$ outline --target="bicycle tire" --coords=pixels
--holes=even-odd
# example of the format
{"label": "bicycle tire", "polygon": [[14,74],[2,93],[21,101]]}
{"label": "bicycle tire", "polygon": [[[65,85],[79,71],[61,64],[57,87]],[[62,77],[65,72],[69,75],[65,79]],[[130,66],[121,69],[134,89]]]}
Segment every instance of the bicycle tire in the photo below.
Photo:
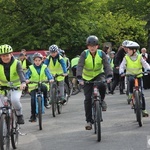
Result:
{"label": "bicycle tire", "polygon": [[39,95],[39,97],[37,97],[38,103],[38,118],[39,126],[39,130],[42,130],[42,99]]}
{"label": "bicycle tire", "polygon": [[97,133],[96,126],[96,106],[94,102],[93,107],[93,113],[94,125],[94,133],[96,134]]}
{"label": "bicycle tire", "polygon": [[62,104],[58,102],[60,101],[58,99],[57,102],[57,108],[58,114],[61,114],[62,112]]}
{"label": "bicycle tire", "polygon": [[56,110],[57,106],[56,102],[57,96],[56,98],[57,92],[56,91],[56,87],[54,84],[51,89],[51,100],[52,114],[54,118],[56,115]]}
{"label": "bicycle tire", "polygon": [[73,91],[73,84],[71,80],[69,78],[69,96],[71,96]]}
{"label": "bicycle tire", "polygon": [[67,84],[65,82],[64,84],[64,91],[65,101],[66,99],[65,106],[68,102],[69,98],[69,88]]}
{"label": "bicycle tire", "polygon": [[101,108],[99,102],[100,101],[96,101],[96,125],[97,137],[97,141],[100,142],[101,140]]}
{"label": "bicycle tire", "polygon": [[10,121],[9,116],[8,118],[6,114],[2,114],[0,118],[0,130],[1,128],[0,133],[0,149],[3,150],[9,150],[10,148]]}
{"label": "bicycle tire", "polygon": [[142,127],[143,123],[142,122],[142,112],[140,98],[141,98],[139,92],[140,91],[136,91],[134,92],[135,102],[136,116],[137,121],[140,127]]}
{"label": "bicycle tire", "polygon": [[18,126],[16,119],[17,121],[17,119],[16,115],[15,110],[12,110],[11,125],[11,142],[13,149],[17,149],[18,145],[19,133],[19,124]]}

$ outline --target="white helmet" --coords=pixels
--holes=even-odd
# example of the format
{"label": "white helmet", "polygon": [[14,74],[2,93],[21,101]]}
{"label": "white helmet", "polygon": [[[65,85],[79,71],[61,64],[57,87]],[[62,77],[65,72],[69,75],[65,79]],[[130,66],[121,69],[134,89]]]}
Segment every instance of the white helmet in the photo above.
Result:
{"label": "white helmet", "polygon": [[139,49],[140,47],[140,45],[136,42],[132,41],[128,41],[127,45],[126,46],[127,48],[134,49]]}
{"label": "white helmet", "polygon": [[126,40],[122,42],[122,46],[127,47],[125,46],[129,43],[127,42],[131,42],[128,40]]}

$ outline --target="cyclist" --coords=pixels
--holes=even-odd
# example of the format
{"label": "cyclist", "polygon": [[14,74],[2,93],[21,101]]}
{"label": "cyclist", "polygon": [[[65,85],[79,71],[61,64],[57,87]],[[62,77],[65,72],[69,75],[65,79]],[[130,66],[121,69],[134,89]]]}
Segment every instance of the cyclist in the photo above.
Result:
{"label": "cyclist", "polygon": [[29,67],[32,63],[28,60],[24,53],[20,53],[19,55],[19,59],[20,61],[24,72],[26,72]]}
{"label": "cyclist", "polygon": [[[22,91],[26,86],[25,80],[24,73],[21,66],[20,62],[16,59],[14,58],[12,53],[13,51],[12,47],[9,45],[5,44],[0,46],[0,80],[0,86],[8,86],[8,82],[13,82],[13,85],[17,87],[20,87],[20,89],[11,91],[11,101],[13,106],[16,111],[17,119],[18,124],[24,124],[24,120],[22,112],[22,106],[20,100],[22,92]],[[3,93],[0,97],[3,98]]]}
{"label": "cyclist", "polygon": [[[80,57],[79,55],[75,56],[71,61],[71,68],[73,76],[76,77],[76,73],[77,67]],[[77,78],[73,78],[72,80],[73,86],[74,88],[78,82],[76,79]]]}
{"label": "cyclist", "polygon": [[[28,83],[28,89],[30,93],[31,97],[31,116],[29,121],[32,122],[36,122],[36,109],[35,98],[37,89],[37,85],[36,83],[34,84],[30,84],[30,80],[31,82],[34,81],[46,81],[47,79],[51,82],[53,82],[53,77],[50,73],[49,70],[46,65],[42,63],[43,59],[43,58],[42,54],[38,53],[35,53],[33,56],[33,58],[34,64],[29,66],[29,68],[26,73],[26,83]],[[42,90],[44,97],[44,105],[47,109],[48,108],[50,107],[48,103],[47,102],[47,92],[49,88],[47,84],[42,84]]]}
{"label": "cyclist", "polygon": [[[137,53],[137,49],[139,49],[139,47],[140,47],[138,43],[131,41],[130,40],[126,46],[128,48],[128,52],[123,59],[123,60],[120,66],[119,71],[120,75],[123,76],[125,75],[124,72],[126,69],[126,74],[131,74],[135,75],[141,73],[142,73],[142,68],[144,68],[148,70],[150,70],[150,66],[142,57],[142,55]],[[143,83],[142,82],[142,76],[144,75],[140,74],[138,77],[138,81],[140,86],[141,86],[142,98],[142,109],[143,117],[145,117],[149,115],[147,111],[146,110],[145,99],[142,88]],[[129,99],[131,99],[132,98],[134,82],[134,78],[133,77],[129,77],[128,79],[129,83]]]}
{"label": "cyclist", "polygon": [[[80,84],[84,85],[84,90],[85,99],[84,101],[85,113],[87,124],[85,125],[85,129],[87,130],[91,130],[92,128],[93,119],[92,118],[92,98],[93,84],[90,84],[86,83],[84,84],[84,80],[85,81],[105,81],[105,77],[108,83],[109,81],[110,83],[113,74],[112,70],[108,61],[108,59],[106,55],[102,50],[98,49],[98,43],[99,41],[97,37],[93,35],[92,35],[87,38],[86,43],[88,49],[83,51],[80,56],[79,62],[77,68],[77,77]],[[104,101],[106,90],[106,85],[102,82],[98,84],[99,90],[101,96],[102,102],[102,110],[105,111],[106,111],[107,106],[105,101]],[[106,73],[106,77],[105,75]]]}
{"label": "cyclist", "polygon": [[59,76],[55,79],[58,81],[58,86],[60,93],[60,103],[64,104],[66,101],[64,95],[64,80],[65,76],[69,75],[67,73],[67,71],[66,64],[62,56],[60,55],[58,46],[54,44],[49,47],[50,55],[46,58],[47,59],[43,62],[47,65],[51,72],[54,77],[56,74],[60,75],[58,74],[63,74],[63,76]]}

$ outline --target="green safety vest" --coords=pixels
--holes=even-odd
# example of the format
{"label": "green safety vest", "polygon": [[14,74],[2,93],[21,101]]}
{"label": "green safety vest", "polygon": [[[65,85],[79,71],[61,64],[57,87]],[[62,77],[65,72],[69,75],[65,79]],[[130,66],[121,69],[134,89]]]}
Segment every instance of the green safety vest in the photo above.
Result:
{"label": "green safety vest", "polygon": [[101,53],[101,50],[97,50],[95,57],[93,58],[89,51],[90,50],[85,50],[85,51],[87,55],[85,59],[85,63],[83,68],[83,72],[82,75],[83,79],[88,80],[88,81],[92,79],[101,73],[105,72],[104,71],[102,62],[102,58],[100,57],[99,53]]}
{"label": "green safety vest", "polygon": [[26,59],[22,60],[24,61],[20,61],[22,66],[23,71],[26,71],[27,70],[27,66]]}
{"label": "green safety vest", "polygon": [[[135,75],[141,73],[142,73],[142,68],[141,59],[142,55],[140,53],[137,57],[137,59],[135,61],[131,59],[128,55],[125,56],[126,62],[126,74],[130,74]],[[141,74],[137,77],[141,77],[144,75]]]}
{"label": "green safety vest", "polygon": [[71,62],[71,68],[77,65],[78,65],[79,59],[79,57],[76,57],[72,59]]}
{"label": "green safety vest", "polygon": [[[31,72],[31,76],[29,80],[32,82],[33,81],[44,81],[48,80],[45,73],[45,70],[47,67],[44,63],[41,67],[40,76],[38,73],[34,66],[35,65],[30,65],[29,68]],[[31,84],[29,82],[28,87],[29,92],[33,90],[38,88],[38,84],[35,83]],[[49,91],[49,84],[42,83],[45,84],[47,87]]]}
{"label": "green safety vest", "polygon": [[5,74],[4,68],[3,65],[0,64],[0,85],[3,86],[8,86],[8,82],[13,82],[13,86],[19,87],[21,83],[20,80],[20,79],[16,70],[17,70],[17,65],[18,61],[16,58],[12,64],[11,63],[10,70],[10,81],[7,80]]}
{"label": "green safety vest", "polygon": [[110,64],[111,68],[114,68],[114,62],[112,58],[110,61]]}
{"label": "green safety vest", "polygon": [[[63,57],[59,55],[59,58],[57,59],[55,65],[51,57],[52,56],[49,56],[48,60],[49,58],[49,63],[48,67],[52,75],[55,76],[57,74],[63,74],[63,69],[59,61],[62,59],[63,59]],[[65,77],[63,76],[58,76],[56,80],[59,81],[63,81]]]}

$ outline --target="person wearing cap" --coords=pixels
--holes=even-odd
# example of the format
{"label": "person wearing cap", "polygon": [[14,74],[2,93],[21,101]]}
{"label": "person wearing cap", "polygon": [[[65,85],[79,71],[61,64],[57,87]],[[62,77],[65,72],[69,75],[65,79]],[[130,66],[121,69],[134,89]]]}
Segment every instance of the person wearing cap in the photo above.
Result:
{"label": "person wearing cap", "polygon": [[63,104],[66,102],[65,96],[64,93],[64,82],[65,76],[67,76],[68,75],[67,70],[66,64],[64,59],[59,52],[59,49],[57,45],[54,44],[49,47],[50,54],[46,59],[44,62],[44,64],[46,64],[54,77],[56,74],[60,75],[61,73],[61,76],[59,76],[55,79],[58,81],[58,86],[60,93],[60,103]]}
{"label": "person wearing cap", "polygon": [[119,67],[122,61],[128,50],[126,47],[126,45],[129,41],[130,40],[127,40],[123,41],[121,46],[119,48],[116,54],[115,53],[114,62],[114,66],[113,70],[114,74],[113,82],[111,92],[109,93],[114,94],[114,91],[117,85],[119,84],[119,88],[120,94],[126,94],[124,93],[125,83],[125,77],[120,78],[119,71]]}
{"label": "person wearing cap", "polygon": [[[138,75],[138,81],[141,88],[142,98],[142,109],[143,117],[148,117],[149,115],[147,111],[146,110],[145,98],[143,92],[143,85],[142,76],[144,75],[139,73],[141,73],[143,72],[142,69],[143,68],[147,69],[149,73],[150,69],[150,65],[143,59],[142,55],[137,53],[137,51],[139,48],[140,47],[138,43],[133,41],[129,41],[126,46],[128,52],[123,59],[123,60],[120,65],[119,70],[119,75],[120,73],[121,77],[124,77],[125,73],[125,69],[127,75],[134,75],[140,74]],[[134,82],[134,78],[133,76],[129,76],[128,78],[129,84],[129,99],[132,99],[133,91]],[[131,101],[132,103],[132,100]]]}
{"label": "person wearing cap", "polygon": [[20,61],[24,72],[26,72],[30,65],[32,65],[32,64],[27,58],[24,53],[20,53],[19,55],[19,59]]}
{"label": "person wearing cap", "polygon": [[[92,35],[88,37],[86,41],[87,49],[82,52],[80,56],[79,62],[77,66],[77,73],[76,75],[79,82],[82,86],[84,84],[84,94],[85,98],[84,102],[85,112],[86,122],[85,129],[87,130],[91,130],[92,128],[93,119],[92,118],[92,101],[93,83],[84,83],[85,80],[86,81],[105,81],[110,82],[113,74],[112,70],[109,63],[106,55],[102,50],[98,49],[98,44],[99,42],[98,37],[94,36],[96,35]],[[104,99],[105,99],[106,89],[106,84],[102,82],[98,83],[98,86],[102,101],[102,110],[105,111],[106,111],[107,107],[107,105]],[[106,77],[105,75],[106,73]]]}
{"label": "person wearing cap", "polygon": [[[36,122],[36,106],[35,99],[37,88],[37,84],[35,83],[30,84],[30,82],[35,81],[44,81],[48,80],[50,83],[54,81],[52,76],[49,70],[45,64],[43,64],[43,58],[42,54],[38,53],[35,53],[33,56],[33,58],[34,64],[29,66],[29,68],[26,73],[26,82],[28,85],[28,91],[30,92],[31,100],[31,116],[29,121],[32,122]],[[46,108],[50,108],[50,107],[47,101],[47,92],[49,88],[48,84],[42,84],[42,90],[44,97],[44,105]]]}
{"label": "person wearing cap", "polygon": [[32,61],[31,57],[27,55],[26,50],[27,49],[23,49],[22,48],[21,53],[23,53],[26,59],[32,63]]}
{"label": "person wearing cap", "polygon": [[[8,86],[8,82],[12,82],[14,87],[20,87],[20,89],[11,91],[10,90],[11,94],[11,102],[16,112],[17,118],[18,125],[19,124],[24,124],[24,120],[22,110],[22,105],[20,101],[21,96],[22,92],[22,90],[24,90],[26,86],[26,84],[23,69],[22,71],[22,67],[19,61],[13,57],[13,53],[12,55],[13,50],[11,46],[6,44],[0,46],[0,86]],[[1,99],[5,97],[4,96],[3,94],[0,94],[0,97]],[[0,104],[1,105],[1,102]],[[3,106],[0,106],[1,107]]]}

